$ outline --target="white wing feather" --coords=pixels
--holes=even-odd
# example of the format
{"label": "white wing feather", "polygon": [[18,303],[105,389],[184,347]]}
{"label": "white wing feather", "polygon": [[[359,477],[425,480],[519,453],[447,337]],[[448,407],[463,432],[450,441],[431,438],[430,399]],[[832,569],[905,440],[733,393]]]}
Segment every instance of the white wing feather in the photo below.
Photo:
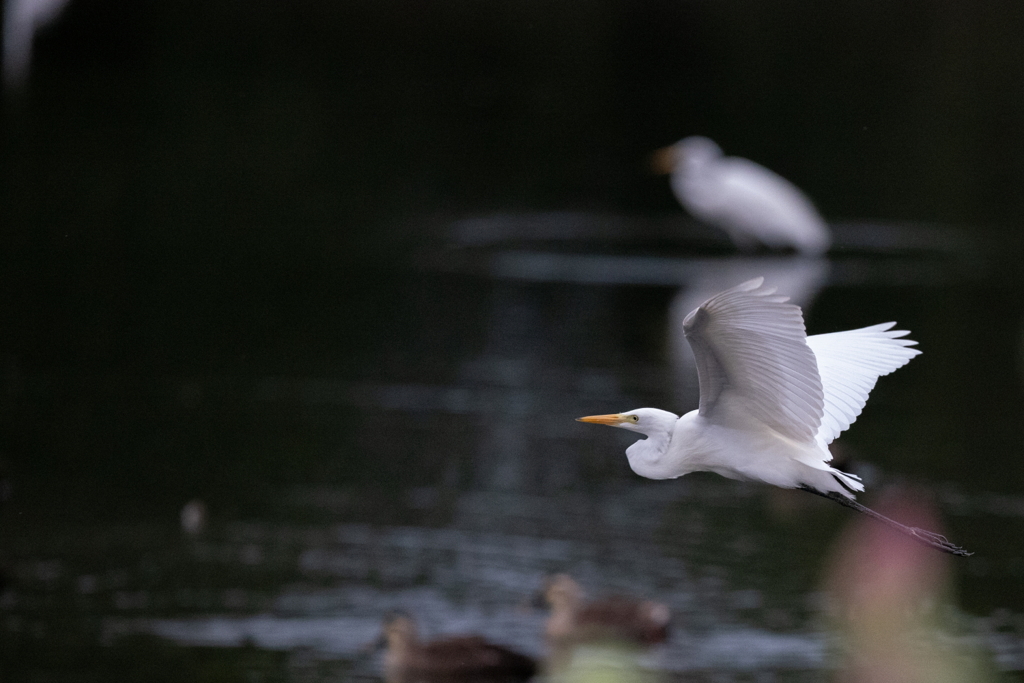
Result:
{"label": "white wing feather", "polygon": [[762,287],[763,278],[756,278],[712,297],[688,315],[683,322],[684,332],[694,352],[700,387],[700,415],[714,420],[718,404],[741,405],[746,412],[781,434],[799,441],[812,441],[818,432],[824,413],[824,394],[814,354],[807,344],[804,323],[799,307],[786,303],[787,297],[773,295],[775,290]]}
{"label": "white wing feather", "polygon": [[921,352],[910,347],[918,342],[901,338],[909,332],[890,329],[896,324],[891,322],[854,330],[811,336],[807,338],[807,344],[814,352],[824,392],[824,416],[816,435],[819,444],[824,448],[852,424],[860,414],[878,378],[888,374],[903,366]]}

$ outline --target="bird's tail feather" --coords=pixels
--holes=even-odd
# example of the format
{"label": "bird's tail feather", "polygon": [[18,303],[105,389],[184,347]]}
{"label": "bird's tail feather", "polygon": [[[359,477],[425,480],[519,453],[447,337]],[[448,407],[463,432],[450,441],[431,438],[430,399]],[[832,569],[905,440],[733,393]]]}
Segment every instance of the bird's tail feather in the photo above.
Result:
{"label": "bird's tail feather", "polygon": [[[864,491],[864,486],[860,477],[854,474],[841,471],[835,468],[831,468],[831,473],[837,482],[851,493]],[[848,493],[846,497],[852,497]]]}

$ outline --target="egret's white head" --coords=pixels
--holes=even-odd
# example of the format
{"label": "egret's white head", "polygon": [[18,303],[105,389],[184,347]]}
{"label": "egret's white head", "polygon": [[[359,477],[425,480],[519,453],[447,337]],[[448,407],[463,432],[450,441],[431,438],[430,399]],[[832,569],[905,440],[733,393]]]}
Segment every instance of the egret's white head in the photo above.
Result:
{"label": "egret's white head", "polygon": [[670,432],[679,416],[670,412],[653,408],[642,408],[615,414],[590,416],[578,418],[578,421],[609,426],[618,427],[650,436],[657,434]]}

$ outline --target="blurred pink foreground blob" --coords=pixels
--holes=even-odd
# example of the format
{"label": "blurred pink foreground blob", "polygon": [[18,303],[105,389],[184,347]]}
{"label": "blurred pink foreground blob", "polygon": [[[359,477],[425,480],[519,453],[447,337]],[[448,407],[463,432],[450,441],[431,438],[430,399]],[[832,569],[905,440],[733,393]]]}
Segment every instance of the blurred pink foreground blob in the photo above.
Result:
{"label": "blurred pink foreground blob", "polygon": [[[994,674],[976,653],[956,641],[948,623],[952,598],[949,577],[948,558],[884,526],[859,517],[843,534],[826,566],[824,585],[827,598],[827,615],[843,638],[844,660],[835,679],[838,683],[938,683],[995,681]],[[933,506],[923,497],[906,489],[892,489],[882,496],[876,507],[882,514],[901,519],[913,526],[937,529],[940,523]]]}

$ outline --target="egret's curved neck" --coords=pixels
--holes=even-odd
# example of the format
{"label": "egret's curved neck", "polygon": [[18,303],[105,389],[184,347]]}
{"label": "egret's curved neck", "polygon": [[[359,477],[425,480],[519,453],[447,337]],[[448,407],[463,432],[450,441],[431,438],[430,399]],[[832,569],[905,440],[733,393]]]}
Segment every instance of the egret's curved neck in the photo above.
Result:
{"label": "egret's curved neck", "polygon": [[648,478],[657,479],[670,478],[677,475],[666,475],[662,468],[672,440],[672,429],[666,428],[661,428],[648,434],[647,438],[636,442],[626,449],[626,453],[631,468],[635,473]]}

